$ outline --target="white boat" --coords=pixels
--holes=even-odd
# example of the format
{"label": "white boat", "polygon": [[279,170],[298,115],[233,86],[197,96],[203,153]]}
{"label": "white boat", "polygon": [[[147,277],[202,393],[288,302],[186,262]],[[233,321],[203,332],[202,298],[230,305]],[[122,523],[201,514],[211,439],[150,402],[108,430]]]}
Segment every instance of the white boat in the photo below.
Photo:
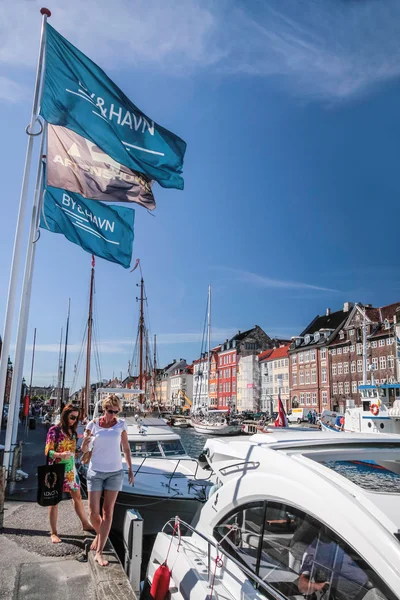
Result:
{"label": "white boat", "polygon": [[242,427],[240,423],[232,422],[234,423],[229,423],[225,421],[220,422],[204,419],[200,421],[192,417],[192,425],[196,432],[201,433],[206,435],[217,436],[230,436],[240,434],[242,430]]}
{"label": "white boat", "polygon": [[187,428],[191,426],[191,423],[189,419],[185,418],[178,418],[174,417],[173,420],[173,427],[183,428]]}
{"label": "white boat", "polygon": [[400,401],[399,397],[400,389],[400,384],[397,383],[378,385],[373,382],[372,384],[360,385],[359,389],[361,393],[361,406],[356,406],[348,407],[343,414],[326,411],[322,413],[320,422],[322,429],[326,431],[366,433],[383,434],[381,433],[400,434]]}
{"label": "white boat", "polygon": [[[195,459],[188,456],[179,436],[161,419],[149,417],[149,418],[126,417],[128,438],[131,450],[133,471],[135,477],[134,486],[129,485],[127,467],[124,459],[122,464],[125,471],[123,487],[118,496],[114,513],[113,530],[121,533],[126,509],[137,508],[144,520],[144,535],[157,534],[167,519],[177,514],[190,521],[207,497],[206,491],[212,484],[210,470],[204,470]],[[79,473],[85,485],[87,466],[79,465]]]}
{"label": "white boat", "polygon": [[202,600],[206,598],[252,600],[264,599],[287,600],[319,599],[328,600],[400,600],[400,437],[388,435],[342,434],[305,430],[278,429],[268,434],[258,434],[248,438],[208,440],[206,446],[207,459],[218,478],[218,484],[202,508],[197,520],[187,526],[178,520],[171,520],[157,536],[150,559],[142,599],[146,598],[157,568],[165,562],[171,571],[170,594],[174,600]]}

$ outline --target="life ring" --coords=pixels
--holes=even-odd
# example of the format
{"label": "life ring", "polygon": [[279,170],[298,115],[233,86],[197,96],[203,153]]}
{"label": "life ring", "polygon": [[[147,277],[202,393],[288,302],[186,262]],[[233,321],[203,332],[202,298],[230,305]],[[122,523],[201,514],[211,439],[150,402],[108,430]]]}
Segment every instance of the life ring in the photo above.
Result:
{"label": "life ring", "polygon": [[379,413],[379,408],[378,404],[374,403],[370,405],[370,412],[375,416],[377,416]]}

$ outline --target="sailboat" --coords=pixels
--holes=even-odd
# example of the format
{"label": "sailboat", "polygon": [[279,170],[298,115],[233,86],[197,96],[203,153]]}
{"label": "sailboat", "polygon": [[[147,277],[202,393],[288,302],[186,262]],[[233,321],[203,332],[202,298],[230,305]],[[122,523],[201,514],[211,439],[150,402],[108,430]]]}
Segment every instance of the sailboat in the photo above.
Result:
{"label": "sailboat", "polygon": [[[146,415],[145,408],[150,402],[145,393],[149,372],[149,350],[147,342],[148,335],[144,315],[145,290],[143,276],[141,273],[139,306],[138,347],[139,371],[136,380],[138,388],[101,388],[97,390],[97,399],[94,406],[93,418],[98,418],[102,411],[102,395],[115,392],[122,400],[122,415],[125,419],[135,478],[134,486],[130,485],[128,479],[128,467],[123,456],[124,481],[122,489],[119,493],[114,514],[113,531],[121,534],[123,526],[126,510],[132,508],[138,509],[144,521],[144,535],[153,535],[158,532],[167,519],[179,514],[182,519],[191,521],[200,506],[207,498],[207,488],[212,485],[210,472],[202,469],[197,461],[190,457],[183,446],[179,434],[168,427],[165,421],[150,414]],[[90,337],[88,337],[86,376],[86,390],[83,399],[82,411],[87,410],[90,396]],[[79,472],[84,490],[86,487],[87,465],[79,464]],[[88,328],[91,331],[92,322],[90,302]],[[155,393],[155,379],[153,374],[154,395]],[[91,284],[91,299],[93,289]]]}
{"label": "sailboat", "polygon": [[196,388],[196,394],[198,389],[198,383],[205,374],[207,375],[207,406],[203,407],[200,414],[195,414],[198,412],[195,407],[192,416],[191,423],[196,432],[208,435],[225,436],[236,435],[240,433],[242,428],[240,423],[231,417],[230,411],[209,410],[210,404],[210,383],[211,361],[211,285],[208,286],[207,311],[207,372],[199,371]]}

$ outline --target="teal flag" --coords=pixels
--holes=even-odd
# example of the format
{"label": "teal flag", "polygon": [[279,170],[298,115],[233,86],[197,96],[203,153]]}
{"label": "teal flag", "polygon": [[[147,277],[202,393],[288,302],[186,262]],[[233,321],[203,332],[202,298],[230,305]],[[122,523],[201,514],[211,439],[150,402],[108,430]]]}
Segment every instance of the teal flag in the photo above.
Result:
{"label": "teal flag", "polygon": [[93,200],[88,200],[77,194],[48,186],[45,191],[40,227],[55,233],[61,233],[70,241],[80,246],[88,252],[106,260],[120,264],[125,268],[129,268],[132,256],[132,246],[134,238],[134,221],[135,213],[133,209],[106,204]]}
{"label": "teal flag", "polygon": [[141,172],[151,179],[159,182],[163,187],[183,189],[183,179],[181,175],[186,144],[182,139],[156,123],[135,106],[104,72],[92,61],[57,32],[51,25],[46,24],[46,63],[41,111],[43,118],[50,123],[68,128],[97,145],[103,152],[130,169]]}

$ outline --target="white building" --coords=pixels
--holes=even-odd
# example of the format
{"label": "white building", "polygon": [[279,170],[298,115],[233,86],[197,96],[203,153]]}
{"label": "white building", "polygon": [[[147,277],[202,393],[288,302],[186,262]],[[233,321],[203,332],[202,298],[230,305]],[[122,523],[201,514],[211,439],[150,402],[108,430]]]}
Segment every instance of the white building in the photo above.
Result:
{"label": "white building", "polygon": [[172,409],[181,408],[186,405],[187,402],[186,397],[192,402],[193,394],[193,382],[192,365],[187,365],[176,368],[169,376],[169,403]]}
{"label": "white building", "polygon": [[201,357],[193,362],[193,410],[205,409],[208,405],[209,401],[209,366],[207,353],[204,353]]}
{"label": "white building", "polygon": [[273,350],[268,350],[260,354],[258,358],[260,369],[261,404],[260,411],[271,413],[278,410],[278,396],[280,395],[285,409],[287,409],[290,391],[289,386],[289,362],[288,351],[291,344],[287,344]]}
{"label": "white building", "polygon": [[241,356],[238,363],[237,380],[237,411],[242,412],[246,411],[251,412],[259,412],[260,408],[260,374],[258,358],[256,355],[250,355],[248,356]]}

